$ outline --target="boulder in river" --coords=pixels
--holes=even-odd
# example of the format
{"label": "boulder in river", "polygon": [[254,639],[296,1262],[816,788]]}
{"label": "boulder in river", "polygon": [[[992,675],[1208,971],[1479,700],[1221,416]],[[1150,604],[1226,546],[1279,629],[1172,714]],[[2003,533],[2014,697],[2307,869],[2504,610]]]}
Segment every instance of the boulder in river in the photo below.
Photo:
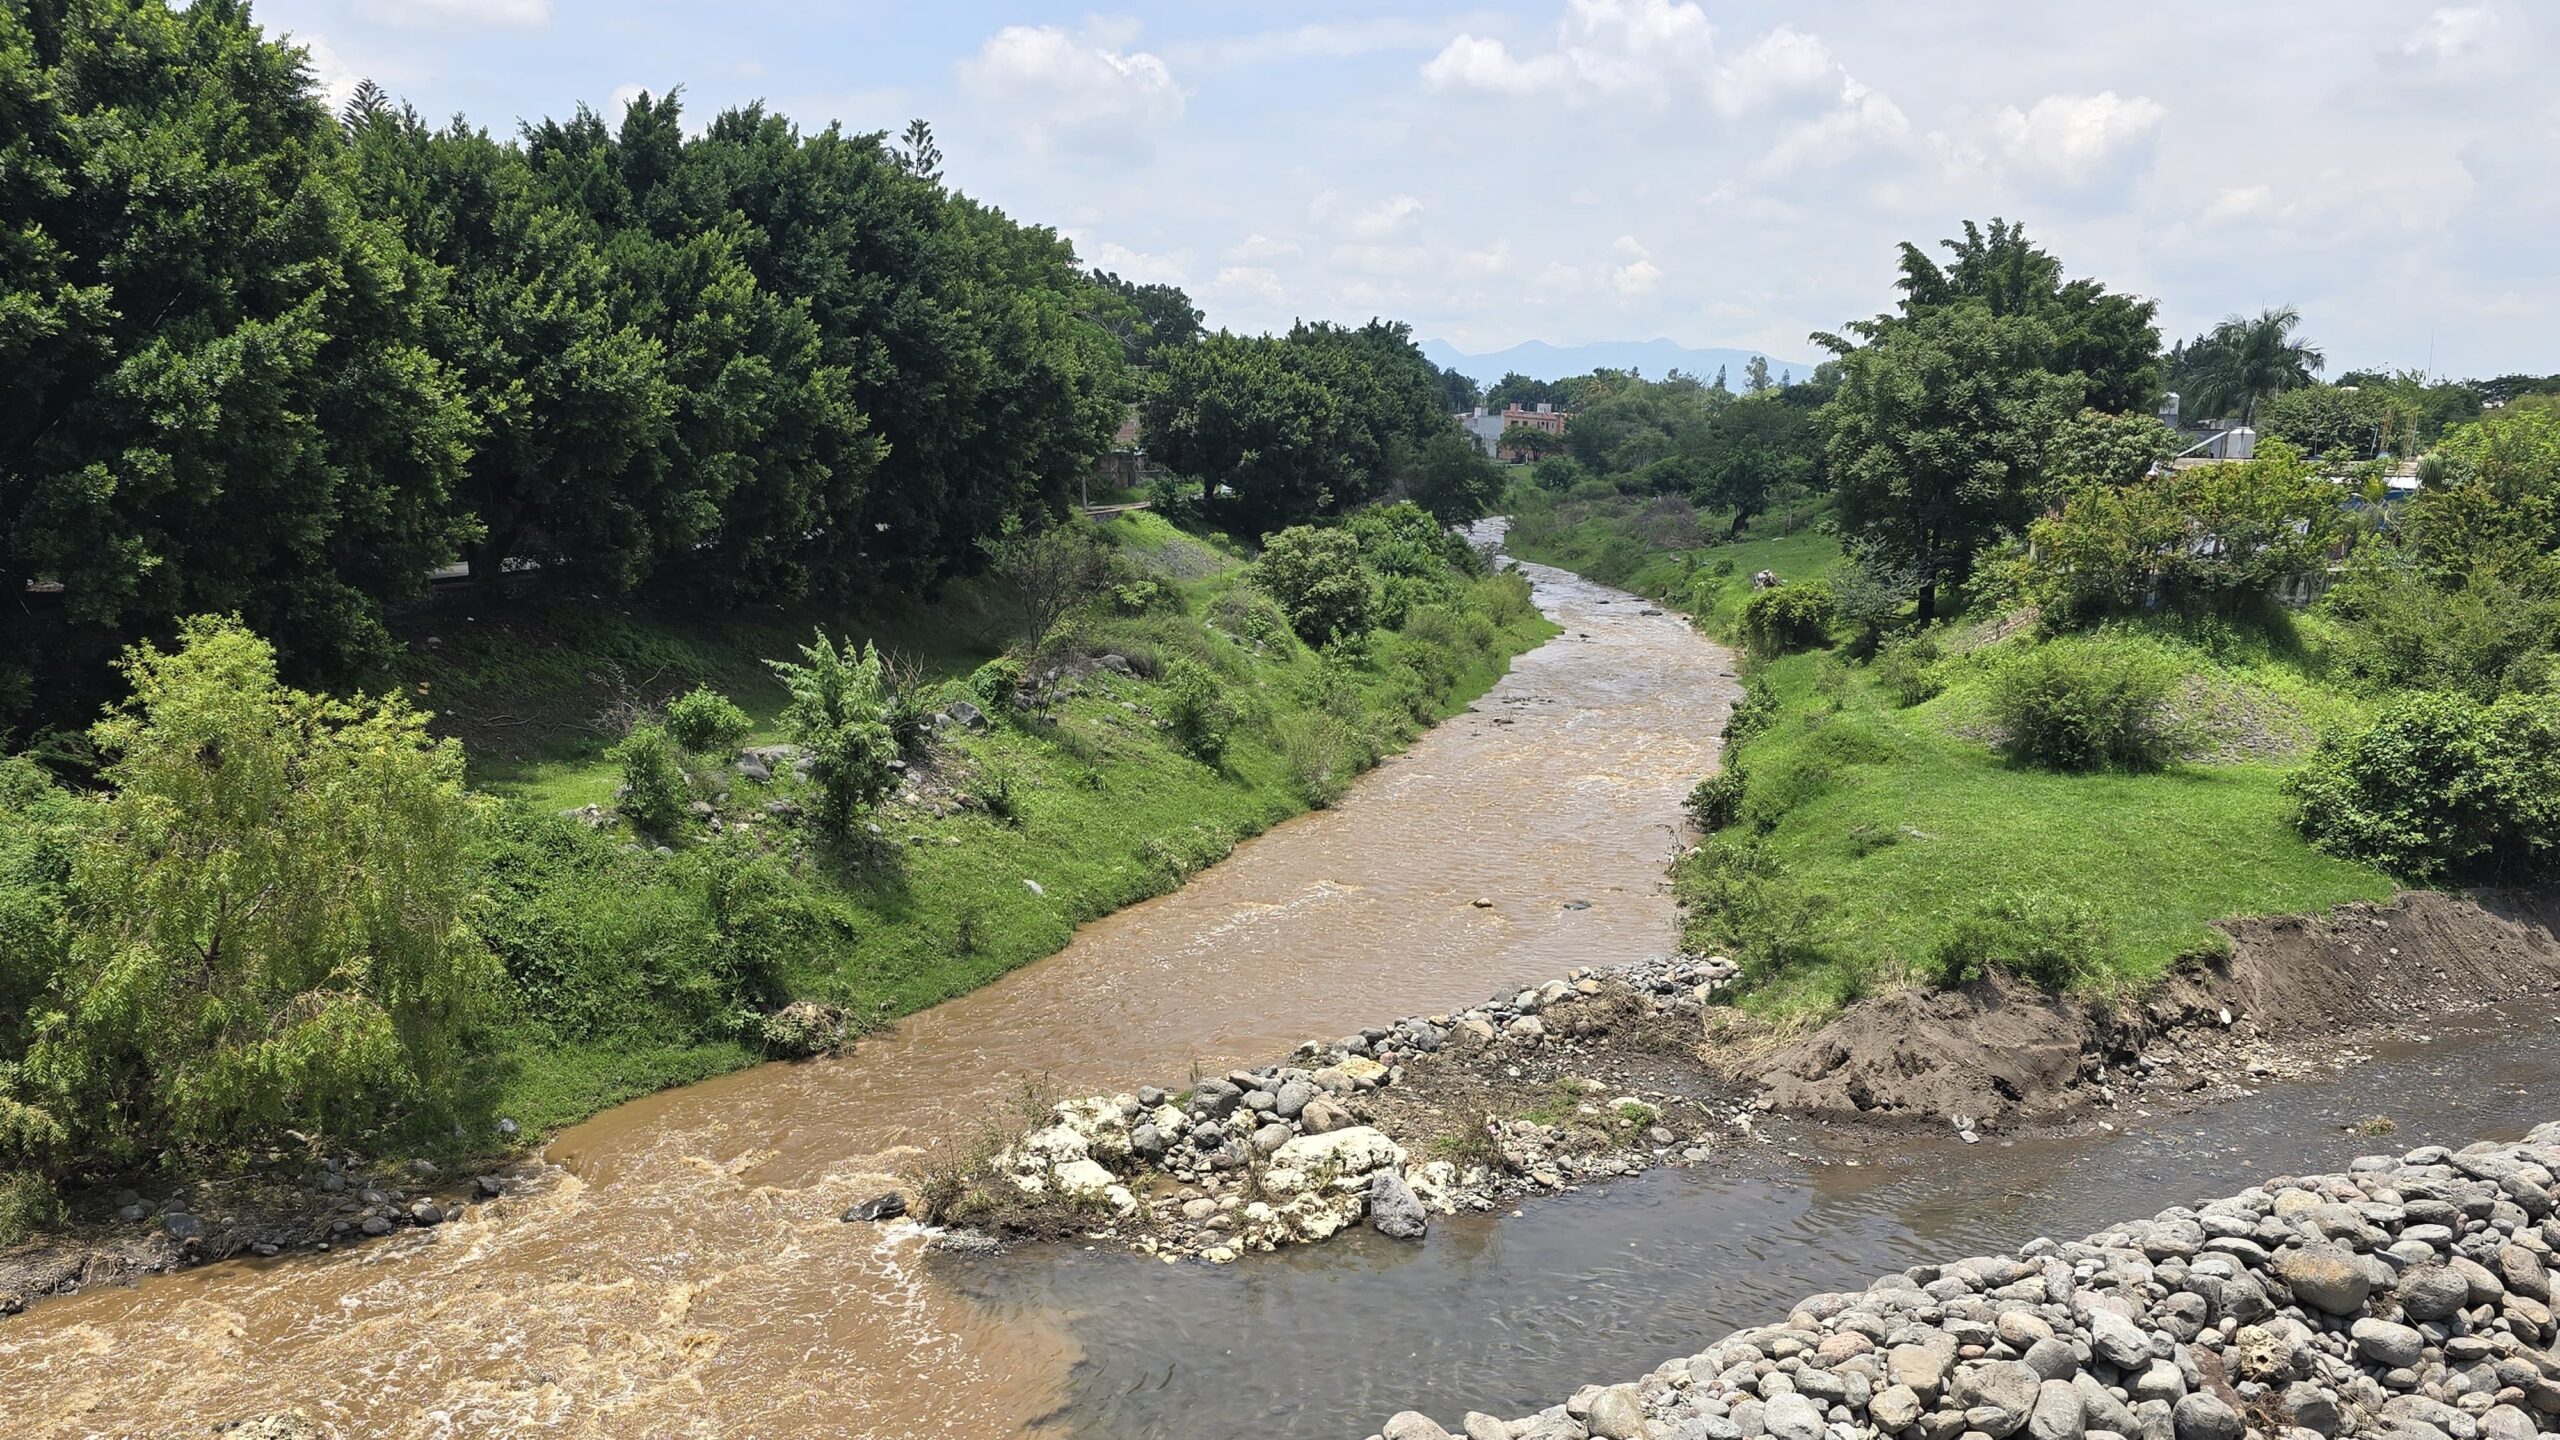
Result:
{"label": "boulder in river", "polygon": [[902,1193],[892,1191],[854,1205],[845,1211],[841,1217],[844,1222],[877,1222],[899,1218],[907,1213],[907,1202]]}

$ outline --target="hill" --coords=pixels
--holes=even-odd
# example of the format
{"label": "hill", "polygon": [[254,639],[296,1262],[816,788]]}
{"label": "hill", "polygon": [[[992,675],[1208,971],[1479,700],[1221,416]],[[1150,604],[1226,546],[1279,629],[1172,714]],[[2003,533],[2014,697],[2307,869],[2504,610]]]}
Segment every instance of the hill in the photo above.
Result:
{"label": "hill", "polygon": [[[1604,341],[1566,347],[1533,340],[1487,354],[1469,354],[1442,340],[1424,341],[1421,348],[1434,364],[1472,377],[1488,386],[1514,370],[1539,381],[1589,373],[1598,368],[1633,369],[1657,379],[1676,367],[1710,379],[1721,366],[1738,389],[1747,364],[1759,352],[1743,349],[1686,347],[1663,338],[1644,341]],[[1800,379],[1812,372],[1813,362],[1768,356],[1773,376],[1790,372]]]}

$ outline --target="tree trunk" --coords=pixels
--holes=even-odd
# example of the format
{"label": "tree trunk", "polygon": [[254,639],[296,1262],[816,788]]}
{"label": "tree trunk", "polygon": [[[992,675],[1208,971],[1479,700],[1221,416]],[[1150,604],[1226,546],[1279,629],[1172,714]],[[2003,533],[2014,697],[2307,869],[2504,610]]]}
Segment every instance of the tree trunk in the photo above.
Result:
{"label": "tree trunk", "polygon": [[1921,583],[1917,597],[1917,621],[1924,628],[1935,621],[1936,615],[1936,602],[1937,586],[1934,580]]}

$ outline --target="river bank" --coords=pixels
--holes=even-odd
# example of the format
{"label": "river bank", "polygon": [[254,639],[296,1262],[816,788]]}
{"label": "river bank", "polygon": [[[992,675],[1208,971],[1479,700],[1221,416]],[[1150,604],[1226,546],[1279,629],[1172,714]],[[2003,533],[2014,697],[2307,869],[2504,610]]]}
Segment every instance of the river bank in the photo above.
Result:
{"label": "river bank", "polygon": [[[1951,1127],[1961,1141],[2112,1124],[2125,1114],[2193,1110],[2284,1080],[2347,1069],[2381,1045],[2498,1004],[2560,991],[2560,953],[2549,896],[2410,893],[2385,906],[2351,906],[2327,915],[2231,923],[2232,954],[2190,963],[2143,997],[2059,997],[1998,974],[1949,991],[1906,991],[1862,1003],[1810,1036],[1780,1036],[1717,1001],[1738,974],[1722,957],[1663,959],[1571,974],[1460,1010],[1407,1016],[1330,1041],[1305,1041],[1283,1060],[1164,1086],[1058,1101],[1002,1146],[915,1178],[923,1218],[1014,1238],[1067,1238],[1216,1263],[1330,1239],[1361,1223],[1394,1239],[1420,1239],[1434,1215],[1452,1216],[1665,1167],[1750,1164],[1754,1146],[1795,1143],[1809,1121],[1825,1127],[1803,1143],[1835,1159],[1871,1154],[1913,1125]],[[870,1221],[905,1213],[906,1192],[892,1192],[845,1217]]]}
{"label": "river bank", "polygon": [[[1629,1383],[1588,1386],[1535,1414],[1508,1420],[1473,1412],[1460,1425],[1468,1440],[1806,1440],[1838,1433],[2052,1439],[2237,1440],[2246,1432],[2334,1437],[2385,1433],[2413,1440],[2513,1440],[2560,1431],[2560,1359],[2551,1307],[2551,1255],[2560,1244],[2560,1124],[2544,1124],[2516,1145],[2479,1144],[2359,1158],[2344,1174],[2274,1178],[2228,1197],[2165,1211],[2074,1242],[2032,1240],[2011,1254],[1914,1266],[1853,1290],[1802,1299],[1783,1323],[1739,1331]],[[1452,1432],[1417,1411],[1388,1419],[1381,1440],[1448,1440]]]}

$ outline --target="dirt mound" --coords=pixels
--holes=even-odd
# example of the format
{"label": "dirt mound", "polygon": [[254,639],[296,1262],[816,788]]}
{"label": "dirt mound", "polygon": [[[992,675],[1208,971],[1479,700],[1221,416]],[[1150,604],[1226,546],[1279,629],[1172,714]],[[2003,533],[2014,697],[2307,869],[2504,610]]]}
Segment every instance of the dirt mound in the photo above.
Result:
{"label": "dirt mound", "polygon": [[1862,1001],[1813,1034],[1766,1052],[1743,1066],[1776,1108],[1807,1115],[1944,1121],[1958,1116],[2022,1120],[2054,1117],[2112,1093],[2121,1084],[2150,1081],[2162,1061],[2145,1050],[2172,1035],[2189,1071],[2214,1069],[2200,1054],[2217,1048],[2250,1052],[2245,1068],[2264,1072],[2271,1047],[2344,1037],[2560,989],[2560,894],[2488,892],[2467,896],[2408,891],[2385,905],[2354,904],[2327,914],[2230,921],[2231,956],[2182,967],[2134,1007],[2056,997],[2000,977],[1951,991],[1910,990]]}

